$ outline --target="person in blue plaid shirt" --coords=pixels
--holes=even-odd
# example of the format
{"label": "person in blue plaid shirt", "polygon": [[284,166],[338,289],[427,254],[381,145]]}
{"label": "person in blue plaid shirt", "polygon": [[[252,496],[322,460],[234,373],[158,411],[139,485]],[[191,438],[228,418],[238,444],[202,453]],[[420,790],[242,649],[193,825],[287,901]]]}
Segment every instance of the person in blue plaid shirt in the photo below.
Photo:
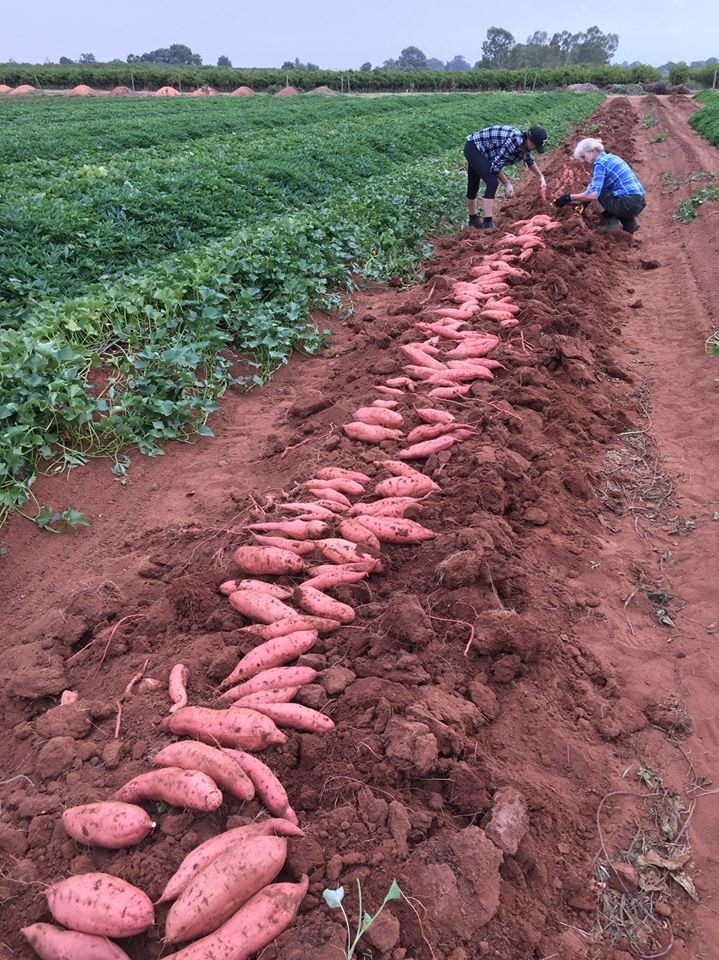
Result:
{"label": "person in blue plaid shirt", "polygon": [[602,209],[602,222],[598,232],[607,233],[623,230],[632,234],[640,227],[636,218],[646,205],[645,191],[633,170],[622,158],[605,151],[602,141],[594,138],[585,138],[576,145],[572,156],[592,169],[592,181],[583,193],[561,195],[553,202],[560,208],[570,203],[585,203],[596,200]]}
{"label": "person in blue plaid shirt", "polygon": [[[494,229],[493,208],[498,182],[503,184],[505,197],[510,198],[514,195],[513,185],[502,171],[504,166],[523,161],[538,180],[542,199],[546,201],[546,182],[534,159],[532,151],[543,153],[547,132],[542,126],[532,126],[525,132],[508,125],[494,125],[480,130],[468,136],[465,141],[464,154],[467,161],[467,206],[470,226],[480,229]],[[486,184],[483,200],[483,221],[478,216],[477,198],[481,180]]]}

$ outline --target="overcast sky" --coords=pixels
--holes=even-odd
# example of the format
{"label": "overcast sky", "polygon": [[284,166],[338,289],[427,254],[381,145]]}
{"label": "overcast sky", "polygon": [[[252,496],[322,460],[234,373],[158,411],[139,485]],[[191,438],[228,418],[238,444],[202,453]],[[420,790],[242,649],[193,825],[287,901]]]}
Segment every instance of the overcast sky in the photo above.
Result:
{"label": "overcast sky", "polygon": [[615,62],[639,60],[657,66],[668,61],[702,60],[719,55],[719,3],[709,0],[608,0],[590,7],[573,0],[554,0],[544,5],[531,0],[516,0],[503,7],[459,0],[444,4],[431,0],[360,0],[356,3],[338,3],[333,0],[260,0],[250,3],[231,0],[0,0],[0,60],[41,63],[46,59],[56,62],[62,55],[77,60],[82,53],[93,53],[98,60],[121,59],[175,43],[187,44],[209,64],[214,64],[220,54],[227,55],[235,66],[279,66],[286,60],[309,61],[327,69],[358,68],[366,60],[377,66],[412,44],[428,55],[446,61],[461,53],[471,64],[481,58],[481,46],[491,25],[508,29],[520,43],[536,30],[580,32],[593,25],[620,36]]}

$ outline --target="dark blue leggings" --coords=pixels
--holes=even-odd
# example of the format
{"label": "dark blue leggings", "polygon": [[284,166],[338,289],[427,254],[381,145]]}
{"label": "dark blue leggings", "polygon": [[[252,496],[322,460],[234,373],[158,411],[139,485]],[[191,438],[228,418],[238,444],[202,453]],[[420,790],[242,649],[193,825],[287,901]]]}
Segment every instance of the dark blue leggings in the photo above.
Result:
{"label": "dark blue leggings", "polygon": [[497,175],[491,172],[489,158],[477,148],[473,141],[465,141],[464,154],[467,161],[467,199],[472,200],[476,199],[479,191],[480,181],[484,181],[486,185],[484,197],[488,199],[494,199],[499,181]]}

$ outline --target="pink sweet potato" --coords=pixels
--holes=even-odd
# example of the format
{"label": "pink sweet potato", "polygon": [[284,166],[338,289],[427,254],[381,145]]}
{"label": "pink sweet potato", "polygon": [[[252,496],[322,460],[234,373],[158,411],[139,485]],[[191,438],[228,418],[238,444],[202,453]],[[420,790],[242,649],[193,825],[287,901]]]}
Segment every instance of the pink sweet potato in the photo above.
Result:
{"label": "pink sweet potato", "polygon": [[254,795],[254,787],[242,770],[237,770],[237,765],[231,762],[223,751],[207,744],[193,741],[179,741],[163,748],[151,759],[154,764],[163,767],[177,767],[186,770],[195,770],[203,772],[209,777],[223,790],[240,800],[251,800]]}
{"label": "pink sweet potato", "polygon": [[410,459],[423,459],[443,450],[447,449],[458,442],[457,437],[445,435],[431,440],[416,444],[401,451],[399,455],[403,458]]}
{"label": "pink sweet potato", "polygon": [[252,590],[268,594],[268,595],[277,599],[290,599],[292,592],[291,588],[282,586],[278,584],[255,579],[243,579],[238,581],[234,581],[236,585],[234,592],[238,590]]}
{"label": "pink sweet potato", "polygon": [[151,902],[144,892],[121,879],[105,873],[91,872],[70,877],[47,888],[46,893],[49,910],[57,922],[79,932],[107,937],[130,937],[145,932],[154,922],[154,910]]}
{"label": "pink sweet potato", "polygon": [[335,466],[331,466],[321,468],[315,472],[315,478],[322,480],[332,480],[340,478],[345,478],[356,482],[362,485],[369,483],[371,478],[364,473],[358,471]]}
{"label": "pink sweet potato", "polygon": [[315,549],[313,541],[296,541],[286,538],[261,535],[253,532],[252,535],[257,544],[278,548],[284,551],[288,551],[299,556],[304,556],[310,553]]}
{"label": "pink sweet potato", "polygon": [[330,618],[345,624],[351,623],[355,618],[355,612],[352,607],[328,596],[322,592],[312,587],[308,587],[303,584],[295,588],[293,598],[294,602],[302,609],[313,615]]}
{"label": "pink sweet potato", "polygon": [[435,360],[433,356],[415,344],[402,344],[399,348],[405,357],[413,364],[430,367],[442,367],[441,362]]}
{"label": "pink sweet potato", "polygon": [[[291,539],[302,540],[315,539],[324,535],[327,530],[326,524],[316,520],[308,521],[298,520],[270,522],[260,522],[247,525],[248,530],[267,531],[276,533]],[[314,505],[310,503],[304,506],[309,509]]]}
{"label": "pink sweet potato", "polygon": [[261,703],[278,703],[291,702],[297,694],[299,687],[286,687],[282,688],[274,689],[242,696],[235,700],[231,707],[254,709]]}
{"label": "pink sweet potato", "polygon": [[[429,476],[418,475],[414,476],[395,476],[380,482],[373,492],[381,498],[404,497],[421,498],[440,488]],[[445,427],[448,425],[440,425]]]}
{"label": "pink sweet potato", "polygon": [[410,465],[398,460],[387,460],[376,461],[376,465],[380,467],[384,467],[387,472],[394,476],[415,477],[424,478],[425,475]]}
{"label": "pink sweet potato", "polygon": [[[343,538],[354,543],[364,545],[379,554],[381,547],[380,543],[374,535],[364,527],[351,518],[347,518],[342,520],[339,526],[339,532]],[[315,583],[305,581],[304,585],[313,587],[319,590],[324,589]],[[358,577],[354,581],[346,579],[340,582],[356,582],[362,577]],[[335,581],[335,584],[340,581]]]}
{"label": "pink sweet potato", "polygon": [[41,960],[129,960],[128,955],[120,948],[105,937],[61,929],[51,924],[36,923],[21,929],[21,932]]}
{"label": "pink sweet potato", "polygon": [[403,436],[402,431],[365,423],[357,421],[348,423],[343,426],[344,433],[352,439],[372,443],[379,443],[385,440],[394,439],[398,439]]}
{"label": "pink sweet potato", "polygon": [[241,628],[241,631],[264,641],[277,638],[301,631],[311,630],[321,635],[333,632],[339,625],[336,621],[304,615],[297,614],[292,617],[284,619],[268,625],[259,625],[255,624]]}
{"label": "pink sweet potato", "polygon": [[450,400],[461,396],[465,396],[471,390],[471,384],[467,384],[448,387],[436,387],[429,391],[429,396],[437,399]]}
{"label": "pink sweet potato", "polygon": [[382,541],[397,543],[417,543],[432,539],[436,536],[435,532],[411,520],[385,517],[365,516],[358,516],[357,520],[373,532]]}
{"label": "pink sweet potato", "polygon": [[380,560],[372,555],[372,551],[368,548],[354,543],[343,538],[329,538],[317,541],[319,551],[327,560],[339,564],[345,564],[373,560],[372,571],[382,572],[382,565]]}
{"label": "pink sweet potato", "polygon": [[334,729],[335,725],[331,718],[320,712],[296,703],[265,703],[255,707],[278,725],[306,732],[325,732]]}
{"label": "pink sweet potato", "polygon": [[333,571],[319,574],[305,581],[303,585],[313,587],[319,590],[325,591],[344,583],[350,584],[359,582],[367,577],[367,571],[356,571],[345,569],[341,569],[342,565],[333,565]]}
{"label": "pink sweet potato", "polygon": [[254,784],[257,796],[268,811],[277,817],[297,824],[297,816],[291,805],[287,794],[282,784],[270,768],[263,761],[243,751],[226,748],[226,752],[237,762]]}
{"label": "pink sweet potato", "polygon": [[392,400],[386,400],[379,399],[372,401],[371,406],[376,407],[380,407],[386,409],[395,409],[398,405],[398,401]]}
{"label": "pink sweet potato", "polygon": [[319,564],[310,568],[309,573],[314,578],[328,576],[333,573],[356,572],[366,575],[372,571],[372,565],[374,561],[360,561],[353,563],[336,563]]}
{"label": "pink sweet potato", "polygon": [[[215,710],[203,707],[186,707],[169,717],[163,719],[161,726],[170,732],[179,735],[189,735],[212,745],[229,746],[254,751],[260,751],[272,745],[286,742],[286,738],[268,718],[251,710]],[[158,776],[166,771],[155,771],[153,775]],[[184,774],[189,771],[180,771]]]}
{"label": "pink sweet potato", "polygon": [[260,692],[289,687],[297,687],[311,683],[317,678],[317,671],[310,667],[298,666],[282,666],[267,669],[256,674],[246,681],[234,687],[223,694],[222,699],[236,700],[241,697]]}
{"label": "pink sweet potato", "polygon": [[456,419],[452,413],[432,407],[416,407],[415,411],[422,421],[429,424],[434,423],[450,423]]}
{"label": "pink sweet potato", "polygon": [[[157,904],[175,899],[199,873],[205,867],[220,855],[233,846],[246,843],[249,839],[259,836],[301,837],[305,835],[294,821],[284,818],[276,817],[257,821],[247,825],[229,830],[214,836],[193,849],[186,855],[173,875],[168,881]],[[261,797],[259,789],[256,794]],[[227,752],[232,755],[233,750]]]}
{"label": "pink sweet potato", "polygon": [[408,510],[419,505],[419,502],[415,497],[391,497],[383,498],[374,502],[357,504],[350,512],[353,518],[361,515],[399,518],[404,517]]}
{"label": "pink sweet potato", "polygon": [[317,641],[319,635],[313,630],[299,630],[292,633],[273,638],[259,645],[242,657],[235,668],[221,684],[223,688],[242,680],[248,679],[263,671],[291,663],[304,653],[308,652]]}
{"label": "pink sweet potato", "polygon": [[[112,795],[112,799],[130,803],[142,800],[160,800],[172,806],[206,812],[214,811],[222,805],[223,799],[222,794],[214,780],[197,769],[182,769],[178,767],[168,767],[139,775],[126,783]],[[170,718],[170,720],[180,716],[184,711],[202,708],[183,708]]]}
{"label": "pink sweet potato", "polygon": [[309,880],[304,875],[299,883],[281,883],[267,886],[252,898],[215,932],[173,954],[165,956],[164,960],[246,960],[260,953],[290,926],[307,891]]}
{"label": "pink sweet potato", "polygon": [[372,388],[383,395],[400,397],[404,396],[403,390],[383,385],[376,385]]}
{"label": "pink sweet potato", "polygon": [[387,408],[368,406],[370,407],[360,407],[353,414],[354,420],[372,425],[377,425],[389,428],[399,428],[403,422],[403,416],[395,411]]}
{"label": "pink sweet potato", "polygon": [[168,692],[172,705],[170,709],[171,713],[187,705],[188,700],[186,686],[188,680],[189,674],[188,668],[182,663],[178,663],[171,668],[168,680]]}
{"label": "pink sweet potato", "polygon": [[295,611],[282,601],[266,593],[255,590],[238,590],[230,595],[229,601],[233,608],[247,618],[259,623],[270,624],[294,615]]}
{"label": "pink sweet potato", "polygon": [[433,439],[442,435],[455,433],[458,428],[468,426],[455,423],[439,423],[429,424],[425,423],[415,428],[408,434],[407,439],[409,443],[415,443]]}
{"label": "pink sweet potato", "polygon": [[387,379],[385,382],[389,388],[398,389],[406,389],[413,391],[415,387],[414,383],[409,378],[400,376]]}
{"label": "pink sweet potato", "polygon": [[111,849],[118,849],[140,843],[151,831],[155,825],[147,813],[139,806],[127,803],[106,801],[93,803],[67,808],[63,813],[61,818],[63,827],[69,835],[79,843]]}
{"label": "pink sweet potato", "polygon": [[287,502],[276,505],[281,512],[287,512],[300,515],[299,522],[316,521],[324,522],[333,518],[333,510],[328,506],[317,501],[302,501],[298,502]]}
{"label": "pink sweet potato", "polygon": [[[315,480],[311,480],[305,484],[308,490],[315,495],[323,499],[317,502],[333,501],[336,504],[340,504],[346,507],[350,506],[351,502],[345,494],[331,486],[327,486],[327,481]],[[334,512],[336,508],[331,508]]]}
{"label": "pink sweet potato", "polygon": [[287,839],[280,837],[257,836],[231,847],[204,867],[179,895],[167,915],[165,927],[165,941],[171,943],[192,939],[214,931],[252,897],[271,882],[284,865],[287,853]]}
{"label": "pink sweet potato", "polygon": [[234,561],[244,573],[256,575],[270,575],[295,574],[305,572],[306,564],[296,553],[270,546],[240,546],[233,554]]}

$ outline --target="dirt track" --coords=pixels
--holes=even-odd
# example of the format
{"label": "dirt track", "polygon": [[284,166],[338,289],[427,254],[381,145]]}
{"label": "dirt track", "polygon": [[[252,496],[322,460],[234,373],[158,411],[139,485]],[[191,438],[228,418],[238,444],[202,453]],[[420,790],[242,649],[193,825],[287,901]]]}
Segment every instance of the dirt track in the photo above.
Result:
{"label": "dirt track", "polygon": [[[719,779],[715,637],[719,618],[717,523],[717,363],[704,354],[704,338],[718,327],[719,203],[706,203],[688,226],[671,220],[694,172],[719,173],[719,155],[687,127],[690,99],[611,99],[594,120],[607,147],[633,162],[651,198],[635,238],[600,236],[569,210],[532,263],[533,277],[512,287],[523,323],[499,356],[508,368],[457,410],[479,430],[477,438],[429,460],[424,468],[443,488],[421,515],[440,536],[429,544],[388,550],[385,574],[346,591],[359,620],[320,645],[316,666],[343,668],[308,695],[338,723],[332,737],[299,736],[265,756],[286,784],[308,838],[293,846],[286,874],[310,873],[311,889],[297,924],[263,958],[336,958],[343,931],[320,901],[321,888],[360,879],[371,907],[379,903],[393,877],[428,910],[421,928],[406,904],[393,908],[402,927],[384,926],[370,956],[387,960],[511,960],[650,957],[712,960],[719,937],[713,881],[719,855],[711,781]],[[377,455],[342,437],[338,428],[400,362],[392,343],[414,339],[414,320],[434,309],[496,237],[441,238],[425,283],[406,290],[384,287],[353,297],[355,312],[326,357],[293,361],[262,393],[228,396],[213,423],[217,440],[170,448],[159,461],[135,460],[123,487],[102,463],[37,485],[41,501],[77,507],[93,520],[90,529],[54,539],[16,518],[3,533],[4,633],[13,649],[0,665],[6,743],[2,766],[0,939],[15,958],[31,956],[16,932],[23,923],[46,918],[42,885],[68,873],[107,868],[157,896],[167,876],[193,843],[260,811],[255,803],[203,817],[163,812],[157,834],[136,849],[111,854],[77,848],[58,827],[59,810],[102,797],[148,766],[147,758],[168,739],[158,725],[168,706],[164,690],[139,693],[125,704],[119,741],[114,741],[115,700],[147,659],[149,676],[162,678],[179,658],[190,666],[192,702],[201,702],[234,663],[245,637],[215,586],[229,575],[242,523],[325,461],[362,468]],[[688,835],[692,857],[682,870],[695,881],[701,904],[695,908],[667,868],[641,867],[639,890],[609,892],[597,884],[597,858],[637,862],[640,844],[668,856],[683,853]],[[501,787],[515,787],[528,804],[530,831],[498,871],[481,833]],[[88,715],[45,715],[66,685],[91,702]],[[500,213],[502,226],[538,210],[528,184]],[[550,191],[568,164],[569,144],[545,165]],[[129,941],[132,958],[159,956],[159,927],[151,941]],[[425,729],[434,736],[438,752],[419,755]],[[663,837],[652,822],[660,794]],[[659,126],[644,130],[640,119],[651,112]],[[669,194],[664,170],[682,185]],[[658,623],[661,609],[675,626]]]}

